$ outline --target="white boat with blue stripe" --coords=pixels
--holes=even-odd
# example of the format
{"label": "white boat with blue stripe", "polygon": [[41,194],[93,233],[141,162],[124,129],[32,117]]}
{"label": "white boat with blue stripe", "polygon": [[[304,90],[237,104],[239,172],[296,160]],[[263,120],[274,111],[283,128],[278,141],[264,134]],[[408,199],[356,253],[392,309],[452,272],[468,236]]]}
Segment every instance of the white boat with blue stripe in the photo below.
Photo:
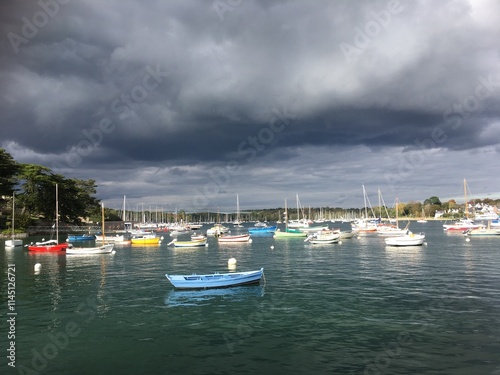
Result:
{"label": "white boat with blue stripe", "polygon": [[241,272],[218,273],[199,275],[195,274],[187,275],[172,275],[166,274],[167,278],[174,287],[178,289],[197,289],[222,288],[253,284],[258,284],[263,276],[264,269],[262,267],[260,270]]}

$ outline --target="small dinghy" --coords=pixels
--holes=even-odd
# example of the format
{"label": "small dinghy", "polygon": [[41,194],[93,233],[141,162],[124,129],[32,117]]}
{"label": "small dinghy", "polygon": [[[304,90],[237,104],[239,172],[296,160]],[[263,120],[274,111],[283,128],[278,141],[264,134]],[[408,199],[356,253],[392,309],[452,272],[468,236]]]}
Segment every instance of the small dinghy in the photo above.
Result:
{"label": "small dinghy", "polygon": [[195,274],[187,275],[174,275],[166,274],[167,278],[174,287],[178,289],[197,289],[220,288],[253,284],[258,284],[263,276],[264,269],[262,268],[259,270],[242,272],[218,273],[199,275]]}

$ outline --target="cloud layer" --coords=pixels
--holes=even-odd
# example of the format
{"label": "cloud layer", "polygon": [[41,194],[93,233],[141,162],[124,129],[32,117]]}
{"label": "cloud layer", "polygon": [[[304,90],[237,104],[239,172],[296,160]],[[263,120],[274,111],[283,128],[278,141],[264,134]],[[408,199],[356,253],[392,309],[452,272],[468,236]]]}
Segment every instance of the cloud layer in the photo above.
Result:
{"label": "cloud layer", "polygon": [[100,197],[116,205],[124,194],[139,203],[178,206],[187,210],[232,206],[236,192],[249,207],[282,205],[283,196],[292,199],[297,192],[305,205],[362,206],[361,183],[405,200],[422,200],[432,195],[456,197],[465,176],[476,194],[495,194],[499,179],[495,173],[500,141],[500,71],[499,67],[500,3],[493,1],[314,1],[280,1],[146,2],[42,0],[28,3],[11,0],[0,4],[2,43],[0,73],[2,91],[0,141],[18,161],[42,163],[66,175],[97,180]]}

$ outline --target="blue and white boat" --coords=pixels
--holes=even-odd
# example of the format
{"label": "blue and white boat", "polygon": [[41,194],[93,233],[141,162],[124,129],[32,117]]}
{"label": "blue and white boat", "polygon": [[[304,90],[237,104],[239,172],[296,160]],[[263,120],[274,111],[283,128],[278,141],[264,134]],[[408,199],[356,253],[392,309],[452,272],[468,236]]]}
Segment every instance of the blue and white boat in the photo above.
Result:
{"label": "blue and white boat", "polygon": [[70,242],[91,241],[95,240],[96,237],[93,235],[87,234],[77,235],[69,234],[67,240],[65,241]]}
{"label": "blue and white boat", "polygon": [[270,232],[274,233],[276,231],[277,227],[278,226],[266,226],[264,227],[252,227],[248,229],[248,232],[251,234],[270,233]]}
{"label": "blue and white boat", "polygon": [[264,268],[259,269],[261,270],[241,272],[219,273],[200,275],[195,274],[187,275],[173,275],[167,274],[165,275],[173,286],[178,289],[197,289],[222,288],[253,284],[258,284],[263,276]]}

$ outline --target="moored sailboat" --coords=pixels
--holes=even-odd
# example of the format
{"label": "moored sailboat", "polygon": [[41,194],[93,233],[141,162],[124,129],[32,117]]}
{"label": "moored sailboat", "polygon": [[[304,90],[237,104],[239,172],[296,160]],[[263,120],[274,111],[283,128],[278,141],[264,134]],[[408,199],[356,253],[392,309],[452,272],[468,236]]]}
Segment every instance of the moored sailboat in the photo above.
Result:
{"label": "moored sailboat", "polygon": [[55,187],[56,209],[55,222],[56,239],[54,240],[52,239],[47,241],[37,242],[34,244],[28,245],[28,250],[34,252],[55,252],[64,251],[68,248],[69,244],[65,242],[59,244],[59,236],[58,227],[59,223],[58,200],[58,184],[56,184]]}
{"label": "moored sailboat", "polygon": [[312,244],[329,244],[338,243],[340,240],[340,233],[331,231],[326,232],[325,230],[324,232],[320,232],[313,234],[309,236],[303,241],[308,242]]}
{"label": "moored sailboat", "polygon": [[280,229],[276,229],[274,233],[274,237],[277,238],[285,238],[302,237],[306,237],[308,233],[304,232],[303,232],[298,229],[290,229],[288,223],[287,201],[285,198],[285,214],[284,212],[285,220],[285,231],[281,231]]}
{"label": "moored sailboat", "polygon": [[15,195],[13,192],[12,199],[12,225],[11,223],[12,228],[12,232],[11,239],[5,241],[5,247],[8,248],[12,248],[16,247],[21,246],[23,245],[23,241],[20,239],[16,239],[15,236]]}
{"label": "moored sailboat", "polygon": [[467,236],[475,237],[478,236],[499,236],[500,234],[500,228],[491,226],[491,220],[490,222],[489,220],[487,225],[481,225],[477,228],[465,230],[463,234]]}
{"label": "moored sailboat", "polygon": [[464,205],[465,217],[450,224],[443,224],[443,229],[446,231],[461,231],[463,232],[467,230],[479,228],[480,224],[475,223],[474,220],[470,219],[469,216],[468,204],[467,195],[467,183],[465,178],[463,182],[464,188],[464,193],[465,203]]}
{"label": "moored sailboat", "polygon": [[[112,253],[115,245],[114,243],[107,243],[100,246],[90,247],[74,247],[71,243],[66,250],[66,254],[105,254]],[[104,206],[101,202],[102,210],[102,231],[103,237],[105,237],[104,212]]]}
{"label": "moored sailboat", "polygon": [[425,233],[413,233],[408,230],[405,235],[385,238],[385,243],[389,246],[420,246],[424,244],[425,238]]}

